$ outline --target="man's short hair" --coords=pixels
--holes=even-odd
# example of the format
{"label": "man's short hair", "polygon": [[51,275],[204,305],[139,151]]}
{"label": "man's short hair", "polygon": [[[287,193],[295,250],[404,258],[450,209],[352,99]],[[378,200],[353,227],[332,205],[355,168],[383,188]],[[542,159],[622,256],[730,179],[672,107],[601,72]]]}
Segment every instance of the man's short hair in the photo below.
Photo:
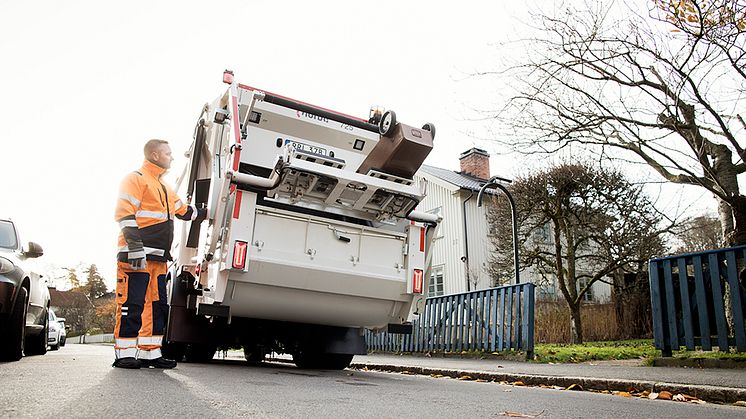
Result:
{"label": "man's short hair", "polygon": [[153,152],[161,145],[164,144],[168,144],[168,142],[164,140],[156,139],[152,139],[148,141],[147,141],[144,147],[144,156],[147,157]]}

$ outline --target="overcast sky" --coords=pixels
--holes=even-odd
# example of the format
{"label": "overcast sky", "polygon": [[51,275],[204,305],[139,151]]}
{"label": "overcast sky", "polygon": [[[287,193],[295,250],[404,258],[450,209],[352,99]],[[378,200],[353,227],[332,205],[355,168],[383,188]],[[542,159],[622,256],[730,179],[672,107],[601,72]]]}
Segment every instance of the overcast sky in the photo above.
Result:
{"label": "overcast sky", "polygon": [[[17,222],[24,241],[38,241],[46,251],[39,264],[62,266],[95,263],[113,288],[118,227],[112,218],[120,179],[142,163],[142,143],[151,138],[168,139],[177,157],[168,180],[173,183],[181,168],[201,106],[223,92],[222,70],[232,68],[238,81],[313,104],[365,118],[371,104],[395,110],[400,121],[413,125],[433,122],[437,128],[435,147],[426,164],[458,170],[458,153],[477,145],[495,154],[499,150],[469,134],[483,132],[483,122],[473,121],[472,108],[493,107],[499,87],[467,76],[475,71],[489,69],[511,54],[525,54],[498,44],[517,38],[527,18],[526,6],[493,1],[434,2],[430,1],[271,1],[135,1],[123,2],[87,1],[0,2],[0,114],[4,123],[0,131],[0,176],[3,194],[0,217],[9,216]],[[508,176],[525,163],[513,158],[492,157],[492,173]]]}

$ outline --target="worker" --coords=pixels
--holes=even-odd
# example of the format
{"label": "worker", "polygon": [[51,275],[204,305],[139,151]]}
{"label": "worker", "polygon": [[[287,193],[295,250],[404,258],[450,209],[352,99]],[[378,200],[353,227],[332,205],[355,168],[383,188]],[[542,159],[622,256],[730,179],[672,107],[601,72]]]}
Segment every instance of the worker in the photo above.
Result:
{"label": "worker", "polygon": [[172,260],[170,253],[173,237],[174,217],[184,220],[194,220],[205,217],[205,210],[184,204],[168,185],[163,183],[162,176],[170,167],[173,160],[171,150],[167,141],[154,139],[147,142],[144,147],[145,161],[139,170],[129,173],[122,181],[115,212],[115,218],[119,225],[116,295],[115,352],[114,367],[135,369],[143,367],[160,368],[174,368],[178,362],[162,357],[161,346],[168,313],[168,307],[166,291],[167,261]]}

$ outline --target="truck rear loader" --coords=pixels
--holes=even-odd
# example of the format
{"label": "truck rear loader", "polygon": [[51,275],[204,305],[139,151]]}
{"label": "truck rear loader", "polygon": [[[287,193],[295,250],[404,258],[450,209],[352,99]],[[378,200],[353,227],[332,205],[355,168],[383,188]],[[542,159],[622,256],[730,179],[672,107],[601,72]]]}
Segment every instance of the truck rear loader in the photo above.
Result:
{"label": "truck rear loader", "polygon": [[425,181],[414,181],[414,175],[432,148],[435,129],[431,123],[418,128],[398,122],[394,112],[372,109],[367,121],[234,82],[232,72],[226,71],[222,80],[229,86],[216,100],[203,106],[188,154],[189,162],[178,182],[189,203],[208,210],[206,219],[183,224],[177,228],[174,253],[177,257],[170,271],[169,313],[163,355],[194,362],[210,361],[218,348],[242,347],[248,361],[259,362],[270,352],[290,354],[300,368],[344,369],[356,354],[365,354],[364,329],[397,333],[412,333],[411,321],[423,311],[428,285],[432,245],[440,219],[435,215],[415,210],[428,189]]}

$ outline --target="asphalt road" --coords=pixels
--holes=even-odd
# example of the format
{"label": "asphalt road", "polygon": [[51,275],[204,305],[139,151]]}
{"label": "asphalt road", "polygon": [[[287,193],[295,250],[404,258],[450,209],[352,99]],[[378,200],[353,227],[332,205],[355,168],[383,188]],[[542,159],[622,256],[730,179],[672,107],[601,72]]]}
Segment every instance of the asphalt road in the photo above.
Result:
{"label": "asphalt road", "polygon": [[501,417],[510,412],[541,417],[623,417],[732,418],[746,414],[746,408],[708,404],[700,405],[666,401],[639,399],[584,392],[563,391],[390,373],[355,371],[322,371],[300,370],[291,365],[270,363],[254,367],[235,359],[219,360],[209,364],[180,364],[175,370],[123,370],[111,368],[113,349],[109,346],[69,344],[61,350],[11,363],[0,363],[0,417],[102,417],[113,416],[146,417],[366,417]]}

